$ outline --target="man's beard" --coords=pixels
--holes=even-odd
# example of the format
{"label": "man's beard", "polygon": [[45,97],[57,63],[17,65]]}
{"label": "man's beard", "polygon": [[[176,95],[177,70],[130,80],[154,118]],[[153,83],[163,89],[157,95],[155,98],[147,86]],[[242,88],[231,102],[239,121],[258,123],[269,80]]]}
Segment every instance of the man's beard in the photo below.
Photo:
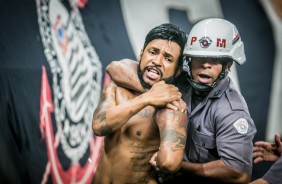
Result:
{"label": "man's beard", "polygon": [[[138,64],[137,69],[138,78],[139,78],[141,84],[144,89],[150,89],[152,86],[145,82],[143,78],[143,73],[140,68],[140,64]],[[164,80],[166,84],[175,84],[175,75],[173,75],[173,76],[166,79],[162,79]],[[145,67],[144,69],[145,71],[147,67]]]}

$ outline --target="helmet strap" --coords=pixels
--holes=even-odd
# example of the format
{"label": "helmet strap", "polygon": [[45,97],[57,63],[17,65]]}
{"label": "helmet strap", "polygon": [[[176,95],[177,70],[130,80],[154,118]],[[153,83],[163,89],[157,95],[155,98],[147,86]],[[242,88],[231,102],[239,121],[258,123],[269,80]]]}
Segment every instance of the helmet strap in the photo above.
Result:
{"label": "helmet strap", "polygon": [[216,81],[218,81],[223,79],[227,76],[228,72],[227,70],[226,72],[227,64],[228,63],[223,63],[222,66],[222,70],[218,77]]}
{"label": "helmet strap", "polygon": [[208,85],[201,84],[197,82],[192,79],[191,63],[192,61],[190,57],[188,59],[186,58],[183,59],[183,63],[186,62],[185,68],[184,70],[186,71],[188,75],[187,75],[188,77],[187,78],[191,86],[196,90],[200,92],[208,92],[212,90],[213,88],[212,86],[208,86]]}
{"label": "helmet strap", "polygon": [[228,71],[226,71],[227,65],[227,63],[222,63],[222,70],[218,77],[215,81],[211,86],[203,84],[201,84],[193,80],[192,76],[191,65],[191,58],[189,58],[188,63],[188,80],[192,87],[196,90],[200,92],[208,92],[212,90],[217,84],[218,82],[226,77],[228,73]]}
{"label": "helmet strap", "polygon": [[197,82],[192,79],[190,78],[192,77],[188,77],[188,80],[192,87],[196,90],[200,92],[208,92],[212,90],[213,88],[213,86],[209,86],[207,85],[201,84]]}

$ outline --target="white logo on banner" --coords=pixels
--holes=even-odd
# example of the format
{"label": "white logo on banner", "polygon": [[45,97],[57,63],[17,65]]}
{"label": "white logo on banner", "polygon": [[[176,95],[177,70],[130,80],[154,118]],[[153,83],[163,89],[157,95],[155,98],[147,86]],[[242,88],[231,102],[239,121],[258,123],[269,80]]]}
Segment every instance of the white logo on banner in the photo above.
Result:
{"label": "white logo on banner", "polygon": [[[51,171],[57,180],[53,183],[67,182],[67,180],[79,179],[82,184],[87,180],[91,180],[94,170],[93,166],[85,168],[79,165],[79,162],[89,148],[91,154],[99,155],[99,146],[95,153],[93,149],[96,145],[92,146],[93,138],[93,132],[91,126],[93,112],[97,105],[101,94],[102,66],[97,54],[90,41],[84,27],[81,16],[78,9],[75,4],[75,1],[63,1],[69,3],[70,11],[68,11],[65,5],[59,0],[36,0],[37,6],[38,19],[39,27],[45,54],[51,70],[53,79],[52,84],[54,109],[56,124],[56,131],[51,133],[56,136],[56,142],[52,143],[49,136],[45,138],[53,145],[47,145],[49,164],[53,167],[46,167],[46,176]],[[60,160],[52,158],[56,155],[58,144],[68,159],[71,160],[70,170],[76,171],[77,173],[69,171],[60,167]],[[94,159],[92,165],[96,164]],[[54,156],[51,158],[49,154]]]}

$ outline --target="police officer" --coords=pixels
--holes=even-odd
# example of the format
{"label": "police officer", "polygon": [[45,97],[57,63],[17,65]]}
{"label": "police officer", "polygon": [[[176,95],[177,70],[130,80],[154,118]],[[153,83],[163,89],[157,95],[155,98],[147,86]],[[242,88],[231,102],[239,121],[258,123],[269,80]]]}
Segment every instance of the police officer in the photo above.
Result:
{"label": "police officer", "polygon": [[[244,46],[239,33],[235,25],[225,19],[213,18],[209,18],[201,21],[194,25],[190,33],[183,53],[184,57],[183,74],[176,85],[182,92],[184,100],[187,104],[188,124],[187,132],[186,153],[179,171],[171,179],[163,178],[165,183],[186,183],[193,180],[197,183],[249,183],[251,178],[252,166],[252,141],[256,132],[256,128],[248,110],[248,107],[243,96],[232,81],[228,74],[234,61],[241,66],[246,60],[244,50]],[[137,68],[132,68],[132,62],[128,62],[123,61],[113,63],[108,66],[107,70],[113,80],[124,85],[130,86],[134,89],[140,88],[137,79],[133,79],[134,74],[129,74],[130,66],[133,72]],[[128,76],[117,75],[117,71],[119,73],[128,74]],[[127,82],[129,77],[131,83]]]}
{"label": "police officer", "polygon": [[244,46],[239,33],[235,25],[225,19],[209,18],[199,22],[194,26],[189,34],[188,40],[183,54],[186,60],[183,70],[187,73],[187,78],[191,86],[185,96],[188,109],[189,118],[189,122],[187,130],[188,136],[186,147],[186,156],[181,168],[182,176],[184,180],[190,177],[186,175],[195,176],[199,183],[247,183],[250,181],[252,169],[252,141],[256,132],[256,128],[248,110],[248,108],[244,98],[235,86],[228,74],[234,61],[241,66],[246,60],[244,50]]}

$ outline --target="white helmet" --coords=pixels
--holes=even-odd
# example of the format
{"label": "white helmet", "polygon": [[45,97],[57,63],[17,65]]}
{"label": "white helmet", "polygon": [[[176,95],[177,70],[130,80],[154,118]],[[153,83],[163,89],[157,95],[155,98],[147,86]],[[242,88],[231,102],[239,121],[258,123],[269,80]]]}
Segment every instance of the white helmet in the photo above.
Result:
{"label": "white helmet", "polygon": [[246,60],[244,49],[244,45],[241,40],[240,35],[235,25],[228,21],[223,19],[217,18],[209,18],[198,22],[191,30],[188,36],[188,39],[184,51],[184,55],[190,57],[225,57],[229,58],[233,60],[241,66]]}
{"label": "white helmet", "polygon": [[[209,91],[214,88],[217,84],[219,80],[221,80],[227,76],[228,72],[226,69],[227,65],[226,62],[230,62],[234,61],[240,65],[242,65],[246,60],[244,49],[244,45],[241,40],[240,35],[235,25],[228,21],[223,19],[217,18],[209,18],[200,21],[194,25],[189,34],[188,39],[185,46],[183,54],[184,55],[183,70],[187,72],[188,76],[188,80],[194,89],[205,92]],[[190,69],[190,65],[193,57],[204,57],[221,58],[223,62],[222,72],[212,86],[201,84],[193,80]]]}

